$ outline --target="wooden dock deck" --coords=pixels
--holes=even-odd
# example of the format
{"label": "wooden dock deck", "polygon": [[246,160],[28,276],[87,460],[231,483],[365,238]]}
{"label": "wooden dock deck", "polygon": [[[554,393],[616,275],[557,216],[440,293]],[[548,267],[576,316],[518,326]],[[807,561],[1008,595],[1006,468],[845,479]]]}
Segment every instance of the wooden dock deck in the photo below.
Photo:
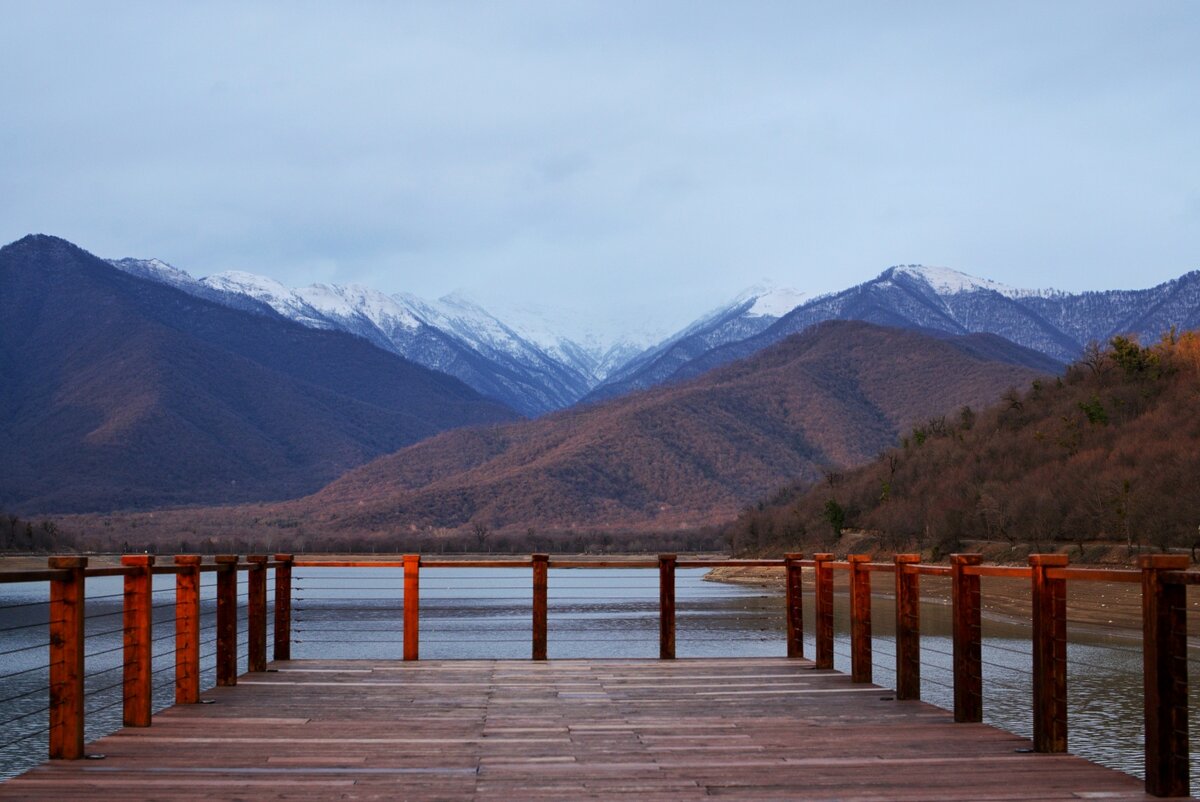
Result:
{"label": "wooden dock deck", "polygon": [[741,659],[494,661],[281,661],[265,673],[243,675],[235,687],[213,688],[202,695],[215,704],[179,705],[154,716],[151,728],[127,728],[89,745],[87,752],[107,755],[105,760],[53,761],[0,785],[2,799],[239,799],[536,800],[636,798],[641,802],[722,797],[733,799],[964,800],[1149,799],[1140,780],[1069,755],[1023,753],[1030,741],[982,724],[955,724],[950,713],[921,702],[892,700],[892,692],[833,671],[815,670],[807,659]]}

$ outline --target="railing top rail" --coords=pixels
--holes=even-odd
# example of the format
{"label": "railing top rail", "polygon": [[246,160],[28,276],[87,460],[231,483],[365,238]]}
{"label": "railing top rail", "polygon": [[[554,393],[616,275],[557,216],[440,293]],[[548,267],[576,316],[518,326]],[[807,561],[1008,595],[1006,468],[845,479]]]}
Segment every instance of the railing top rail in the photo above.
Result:
{"label": "railing top rail", "polygon": [[976,565],[970,565],[963,568],[963,574],[985,577],[1019,578],[1028,579],[1032,577],[1032,569],[1027,566]]}
{"label": "railing top rail", "polygon": [[85,569],[84,573],[87,578],[96,577],[123,576],[135,574],[141,569],[131,567],[116,566],[112,567],[101,567]]}
{"label": "railing top rail", "polygon": [[915,574],[931,576],[952,576],[952,568],[948,566],[918,563],[908,563],[903,566],[904,573],[909,574]]}
{"label": "railing top rail", "polygon": [[[269,560],[265,562],[249,562],[243,561],[235,563],[202,562],[195,568],[204,574],[224,570],[250,571],[262,568],[277,568],[289,565],[298,568],[403,568],[404,560],[324,559]],[[1046,567],[1046,578],[1059,580],[1139,583],[1143,572],[1135,568],[1058,567]],[[514,559],[421,559],[421,568],[529,568],[534,562],[527,557]],[[548,567],[564,569],[601,568],[654,568],[659,565],[656,559],[552,559]],[[785,567],[786,559],[698,559],[678,559],[676,568],[756,567]],[[8,583],[50,581],[67,577],[66,569],[24,569],[8,570],[0,568],[0,584]],[[986,577],[1030,578],[1032,569],[1025,566],[987,565],[964,565],[964,574]],[[947,564],[903,563],[903,573],[933,576],[950,576],[953,570]],[[98,566],[83,569],[86,577],[128,576],[141,569],[128,566]],[[1163,581],[1182,584],[1200,584],[1200,571],[1165,571]],[[158,575],[170,575],[188,571],[191,567],[164,563],[151,566],[151,573]],[[896,564],[889,562],[860,563],[860,568],[870,571],[895,572]],[[851,563],[846,560],[828,560],[824,565],[837,570],[849,571]],[[816,560],[802,559],[794,562],[807,569],[815,567]]]}
{"label": "railing top rail", "polygon": [[680,568],[705,568],[728,567],[785,567],[786,561],[782,559],[714,559],[710,560],[698,559],[681,559],[675,564]]}
{"label": "railing top rail", "polygon": [[451,560],[425,561],[423,558],[420,564],[422,568],[532,568],[533,561],[528,558],[523,559],[495,560]]}
{"label": "railing top rail", "polygon": [[599,561],[589,560],[559,560],[551,559],[548,564],[550,568],[572,569],[589,568],[640,568],[644,569],[657,568],[659,564],[656,560],[603,560]]}
{"label": "railing top rail", "polygon": [[34,569],[32,570],[8,570],[0,572],[0,583],[35,582],[49,581],[67,578],[70,571],[50,569]]}
{"label": "railing top rail", "polygon": [[1080,581],[1093,581],[1139,583],[1143,580],[1141,570],[1133,569],[1115,569],[1072,567],[1053,567],[1045,569],[1047,578]]}
{"label": "railing top rail", "polygon": [[[314,560],[297,559],[290,564],[294,567],[367,567],[390,568],[403,568],[405,563],[401,560]],[[422,562],[422,566],[426,567],[430,564]]]}

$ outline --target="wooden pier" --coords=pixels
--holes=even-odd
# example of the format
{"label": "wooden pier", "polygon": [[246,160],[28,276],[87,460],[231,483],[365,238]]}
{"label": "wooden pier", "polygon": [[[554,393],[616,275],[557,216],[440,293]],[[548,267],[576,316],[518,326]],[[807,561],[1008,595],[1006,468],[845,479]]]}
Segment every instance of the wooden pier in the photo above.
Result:
{"label": "wooden pier", "polygon": [[53,761],[0,785],[0,799],[179,800],[213,799],[502,800],[598,799],[681,800],[720,797],[737,799],[938,800],[1147,800],[1140,780],[1064,753],[1031,754],[1029,741],[981,723],[955,724],[952,713],[918,701],[894,701],[892,692],[799,659],[742,659],[493,661],[282,661],[200,695],[216,703],[177,705],[155,716],[153,728],[126,728],[89,746],[87,752],[105,754],[105,760]]}
{"label": "wooden pier", "polygon": [[[1143,556],[1137,570],[1073,568],[1062,555],[1033,555],[1028,566],[984,566],[977,555],[954,555],[949,565],[922,565],[917,555],[897,555],[889,562],[820,553],[777,560],[689,560],[663,554],[656,560],[608,562],[553,559],[540,553],[523,560],[426,561],[414,554],[395,561],[297,560],[291,555],[219,555],[211,563],[189,554],[159,565],[151,555],[126,555],[120,567],[89,568],[85,557],[52,557],[47,570],[0,572],[0,582],[48,582],[48,763],[0,785],[0,798],[177,799],[443,799],[688,798],[890,800],[1138,799],[1187,796],[1190,784],[1185,589],[1200,580],[1185,556]],[[1068,755],[1065,599],[1068,583],[1094,581],[1140,584],[1143,616],[1144,736],[1146,777],[1144,781]],[[383,661],[291,660],[292,570],[340,567],[402,567],[402,659]],[[547,660],[548,570],[578,568],[658,569],[660,660]],[[420,659],[420,576],[425,569],[496,567],[530,572],[530,661],[433,661]],[[786,658],[676,659],[675,569],[769,564],[785,570]],[[1033,741],[984,725],[980,577],[1028,579],[1032,612],[1030,709]],[[84,745],[86,582],[104,576],[123,577],[122,731]],[[920,577],[947,577],[952,588],[953,711],[921,702]],[[174,707],[151,715],[154,575],[174,575]],[[872,685],[871,576],[895,588],[896,690]],[[200,577],[215,573],[215,688],[202,689]],[[835,570],[848,575],[851,666],[849,675],[833,671]],[[238,575],[246,573],[245,639],[248,672],[238,677],[239,633]],[[806,593],[815,612],[815,653],[806,660],[802,612]],[[268,643],[267,571],[274,576],[273,639]]]}

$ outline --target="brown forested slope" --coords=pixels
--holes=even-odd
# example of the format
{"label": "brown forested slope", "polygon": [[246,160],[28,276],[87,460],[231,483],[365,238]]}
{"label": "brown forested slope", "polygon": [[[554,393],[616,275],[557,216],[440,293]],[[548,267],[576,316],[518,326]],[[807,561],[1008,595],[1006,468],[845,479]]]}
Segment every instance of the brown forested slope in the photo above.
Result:
{"label": "brown forested slope", "polygon": [[819,325],[761,353],[688,382],[516,424],[445,433],[354,470],[311,497],[274,508],[279,515],[325,528],[394,531],[412,527],[457,527],[473,522],[496,528],[651,527],[697,525],[731,517],[744,504],[790,478],[817,478],[827,467],[860,464],[895,442],[899,432],[928,415],[994,400],[1008,387],[1027,384],[1038,373],[1022,364],[1031,353],[992,336],[936,337],[850,321]]}
{"label": "brown forested slope", "polygon": [[888,548],[933,547],[944,553],[957,548],[961,539],[1022,542],[1041,548],[1098,541],[1120,541],[1132,546],[1193,546],[1200,538],[1200,336],[1190,333],[1147,348],[1121,337],[1068,369],[1062,380],[1041,381],[978,414],[958,414],[926,421],[872,463],[834,479],[781,491],[773,501],[745,511],[726,533],[743,549],[783,548],[805,542],[834,542],[838,526],[876,531]]}

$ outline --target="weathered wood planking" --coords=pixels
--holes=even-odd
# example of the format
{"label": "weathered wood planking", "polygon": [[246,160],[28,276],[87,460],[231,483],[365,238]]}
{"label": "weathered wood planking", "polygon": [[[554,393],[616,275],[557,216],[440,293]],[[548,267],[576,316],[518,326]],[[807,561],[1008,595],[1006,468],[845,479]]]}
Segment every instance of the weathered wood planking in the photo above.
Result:
{"label": "weathered wood planking", "polygon": [[89,745],[87,752],[108,755],[104,761],[54,761],[0,785],[0,798],[41,799],[376,799],[523,800],[637,798],[641,802],[722,797],[734,799],[961,800],[1146,799],[1139,780],[1065,754],[1018,754],[1030,741],[978,723],[955,724],[950,713],[916,701],[892,701],[892,693],[797,659],[748,659],[500,661],[288,661],[271,664],[277,671],[241,676],[237,685],[204,692],[213,705],[179,705],[155,716],[151,728],[129,728]]}

